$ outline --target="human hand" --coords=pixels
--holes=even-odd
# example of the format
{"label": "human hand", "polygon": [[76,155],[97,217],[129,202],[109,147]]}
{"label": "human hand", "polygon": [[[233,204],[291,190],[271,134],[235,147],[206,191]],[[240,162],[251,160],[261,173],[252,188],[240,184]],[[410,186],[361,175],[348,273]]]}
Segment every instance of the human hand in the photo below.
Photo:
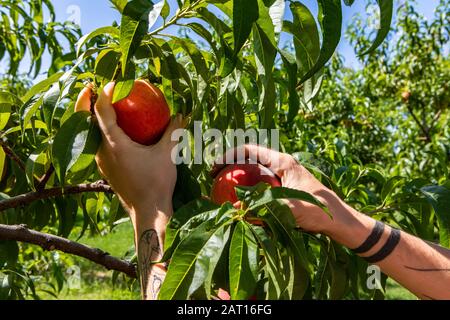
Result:
{"label": "human hand", "polygon": [[[102,134],[102,143],[96,157],[97,162],[100,173],[104,176],[120,199],[125,208],[129,213],[134,224],[138,218],[142,218],[149,213],[172,214],[171,206],[172,198],[177,176],[176,167],[171,158],[171,153],[177,142],[171,141],[171,136],[173,131],[183,126],[183,120],[181,114],[172,120],[164,135],[157,144],[150,146],[141,145],[131,140],[117,124],[116,119],[116,114],[112,105],[112,97],[114,89],[114,83],[108,83],[100,94],[95,107],[95,111]],[[86,88],[80,93],[76,106],[76,111],[89,111],[92,92],[90,88]],[[153,210],[156,208],[164,208],[164,210]],[[162,217],[166,220],[170,217]],[[159,217],[151,217],[156,219]]]}
{"label": "human hand", "polygon": [[[243,146],[229,150],[219,162],[224,164],[216,164],[213,169],[212,174],[214,176],[229,163],[229,160],[234,161],[250,159],[258,162],[272,171],[281,181],[283,187],[294,189],[307,192],[313,195],[327,205],[331,197],[336,200],[338,198],[332,191],[328,189],[290,155],[271,150],[261,146],[255,145],[245,145]],[[286,200],[286,203],[290,208],[298,226],[307,231],[312,232],[324,232],[331,227],[332,219],[319,207],[307,202],[296,200]]]}

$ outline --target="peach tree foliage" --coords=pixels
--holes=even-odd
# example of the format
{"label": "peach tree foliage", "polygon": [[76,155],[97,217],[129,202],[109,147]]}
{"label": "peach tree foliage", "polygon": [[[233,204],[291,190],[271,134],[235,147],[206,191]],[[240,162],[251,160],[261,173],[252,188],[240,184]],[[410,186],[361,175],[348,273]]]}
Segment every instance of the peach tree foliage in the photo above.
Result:
{"label": "peach tree foliage", "polygon": [[[343,10],[355,1],[318,0],[319,14],[316,18],[309,8],[298,1],[270,0],[177,0],[177,7],[170,7],[166,0],[155,4],[148,0],[110,0],[122,16],[121,20],[82,36],[69,24],[43,23],[43,10],[53,18],[50,1],[14,1],[2,2],[2,15],[0,57],[5,55],[10,67],[9,75],[17,80],[18,63],[28,54],[31,58],[31,79],[39,73],[43,51],[52,55],[51,66],[44,78],[25,92],[6,90],[0,92],[2,143],[0,162],[3,172],[1,183],[0,222],[3,226],[25,224],[28,228],[73,239],[80,238],[85,232],[108,233],[127,216],[98,173],[94,159],[101,138],[93,114],[73,112],[78,92],[89,82],[99,89],[108,82],[116,80],[115,102],[128,95],[136,78],[145,78],[158,85],[164,92],[173,113],[182,113],[191,119],[188,129],[192,130],[194,121],[202,121],[204,128],[232,129],[245,128],[267,129],[278,128],[287,134],[293,130],[293,124],[301,120],[303,111],[314,105],[323,80],[324,67],[331,58],[341,38]],[[319,204],[309,193],[281,188],[269,189],[262,185],[239,191],[239,196],[246,204],[246,210],[236,210],[227,203],[219,208],[200,196],[209,194],[211,182],[208,165],[178,166],[179,177],[174,196],[175,214],[168,227],[164,258],[172,261],[159,298],[211,298],[220,287],[229,291],[232,297],[245,299],[254,294],[261,298],[277,299],[328,298],[377,298],[383,295],[382,290],[371,290],[366,287],[366,263],[326,237],[299,232],[287,208],[279,203],[278,199],[295,198]],[[442,213],[450,205],[448,183],[424,187],[429,183],[405,183],[344,154],[340,148],[329,145],[324,149],[299,154],[299,158],[328,186],[344,198],[363,207],[374,215],[394,198],[401,204],[418,201],[429,219],[420,221],[432,239],[439,238],[442,244],[449,246],[448,219]],[[29,264],[32,258],[51,264],[40,251],[23,251],[27,246],[14,241],[2,241],[0,253],[0,294],[2,298],[38,297],[39,289],[33,285],[33,275],[43,267]],[[380,28],[371,37],[371,44],[357,52],[371,56],[390,30],[393,8],[393,0],[377,0],[381,14]],[[58,293],[64,280],[59,269],[49,276],[48,282],[56,281],[53,291]],[[247,215],[255,215],[266,223],[264,228],[248,224]],[[280,34],[287,34],[292,40],[292,49],[280,43]],[[302,151],[282,140],[286,152]],[[56,33],[65,35],[70,45],[61,45]],[[182,32],[175,34],[169,31],[176,25]],[[154,27],[158,17],[163,21],[161,27]],[[292,19],[286,20],[286,11],[291,11]]]}

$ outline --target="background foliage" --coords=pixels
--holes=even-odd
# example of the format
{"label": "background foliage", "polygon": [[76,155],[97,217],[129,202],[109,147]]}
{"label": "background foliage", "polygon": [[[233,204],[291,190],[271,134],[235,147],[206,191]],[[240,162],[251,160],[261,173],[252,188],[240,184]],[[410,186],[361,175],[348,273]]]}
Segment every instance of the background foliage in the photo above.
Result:
{"label": "background foliage", "polygon": [[[449,2],[442,0],[433,21],[427,22],[415,12],[413,3],[408,2],[398,8],[393,32],[383,41],[391,24],[393,1],[376,1],[381,9],[381,28],[374,34],[363,34],[365,22],[359,19],[347,31],[364,68],[356,70],[345,68],[341,56],[333,55],[341,37],[342,11],[354,1],[317,1],[321,10],[316,18],[302,2],[278,0],[180,0],[175,14],[164,0],[156,6],[145,0],[111,0],[112,4],[122,13],[122,21],[84,35],[75,25],[56,23],[50,1],[1,1],[0,59],[8,62],[9,72],[0,78],[0,129],[1,205],[22,194],[89,183],[101,180],[93,160],[100,138],[91,114],[73,114],[77,94],[88,82],[99,88],[114,79],[117,83],[114,99],[118,100],[128,94],[135,78],[146,78],[162,88],[172,110],[190,116],[192,131],[194,121],[201,120],[203,129],[280,129],[283,150],[294,155],[342,198],[359,210],[420,237],[450,247],[450,185],[448,24]],[[255,293],[261,298],[299,299],[303,298],[362,299],[383,298],[383,291],[366,289],[367,264],[328,238],[298,232],[285,209],[275,199],[285,196],[259,188],[250,195],[242,193],[250,205],[267,200],[253,212],[238,212],[226,206],[217,208],[202,200],[183,207],[190,200],[210,193],[209,164],[179,167],[179,179],[174,199],[175,207],[180,209],[169,227],[168,256],[173,253],[171,269],[161,294],[163,298],[208,297],[219,287],[227,288],[234,298],[247,298]],[[73,239],[85,239],[87,235],[115,235],[114,229],[129,222],[116,197],[106,192],[82,192],[9,206],[0,213],[0,224],[11,225],[25,224],[32,229]],[[64,287],[67,267],[79,261],[67,255],[47,252],[35,246],[3,240],[0,244],[0,298],[15,299],[57,296]],[[270,227],[265,230],[235,217],[256,213]],[[134,292],[138,284],[115,272],[113,278],[120,288]],[[182,253],[200,253],[191,270],[177,268],[177,261],[185,262]],[[52,58],[50,70],[41,70],[42,55],[47,52]],[[30,61],[28,74],[20,74],[19,65],[27,56]],[[217,274],[228,274],[228,269],[242,268],[242,273],[220,279]],[[224,245],[205,266],[216,241]],[[165,34],[166,28],[179,25],[179,34]],[[161,28],[152,27],[159,15],[165,20]],[[188,274],[191,281],[181,283],[178,275]],[[44,72],[45,80],[35,83],[39,72]],[[285,22],[285,10],[290,10],[293,18]],[[132,248],[124,258],[134,261]],[[287,35],[290,40],[282,44],[280,34]],[[304,198],[306,194],[289,195]]]}

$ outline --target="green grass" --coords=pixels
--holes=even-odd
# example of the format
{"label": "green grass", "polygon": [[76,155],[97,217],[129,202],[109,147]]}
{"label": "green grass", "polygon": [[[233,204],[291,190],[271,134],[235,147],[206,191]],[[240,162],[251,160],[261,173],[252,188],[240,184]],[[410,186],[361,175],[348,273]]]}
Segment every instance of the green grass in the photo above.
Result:
{"label": "green grass", "polygon": [[[135,300],[140,299],[140,294],[136,284],[132,289],[122,283],[125,281],[118,281],[123,284],[113,287],[112,282],[112,271],[105,270],[104,268],[84,259],[75,257],[74,260],[76,265],[80,267],[81,271],[81,289],[69,290],[66,285],[57,298],[63,300]],[[118,226],[112,233],[105,236],[98,235],[94,237],[84,236],[80,241],[81,243],[104,250],[114,256],[118,257],[122,257],[134,244],[132,227],[130,223],[125,223]],[[393,300],[412,300],[417,299],[415,296],[391,279],[387,281],[386,294],[386,299]],[[43,298],[50,299],[56,299],[46,294]]]}
{"label": "green grass", "polygon": [[398,284],[398,283],[391,279],[388,279],[386,287],[386,299],[389,300],[417,300],[417,297],[407,290]]}
{"label": "green grass", "polygon": [[[109,271],[102,267],[83,258],[73,257],[74,264],[80,268],[81,282],[80,289],[68,289],[67,286],[60,292],[57,299],[62,300],[136,300],[140,299],[140,295],[139,288],[135,285],[131,288],[122,281],[118,281],[118,283],[114,288],[112,278],[113,272]],[[78,241],[89,246],[101,249],[116,257],[123,257],[129,249],[134,246],[133,234],[133,230],[130,223],[125,223],[116,227],[113,232],[104,236],[99,235],[92,237],[86,235]],[[56,299],[49,295],[42,295],[46,299]]]}

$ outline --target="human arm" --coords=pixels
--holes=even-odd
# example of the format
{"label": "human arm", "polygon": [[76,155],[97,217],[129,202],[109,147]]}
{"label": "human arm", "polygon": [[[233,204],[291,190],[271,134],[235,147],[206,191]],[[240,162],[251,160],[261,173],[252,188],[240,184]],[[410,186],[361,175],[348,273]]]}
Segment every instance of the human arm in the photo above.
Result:
{"label": "human arm", "polygon": [[[348,205],[343,201],[332,191],[328,189],[290,155],[284,154],[254,145],[247,145],[229,151],[221,162],[227,163],[244,158],[257,161],[268,168],[280,178],[284,187],[305,191],[312,194],[329,208],[332,218],[320,208],[311,204],[295,200],[287,201],[299,227],[309,232],[325,234],[337,242],[351,249],[358,248],[369,236],[374,228],[376,221],[370,217],[359,212]],[[431,299],[450,299],[450,250],[427,242],[401,231],[399,242],[388,256],[376,263],[384,273],[390,276],[419,297]],[[380,238],[371,249],[361,254],[362,257],[369,257],[378,252],[385,244],[393,229],[385,226]],[[224,165],[222,164],[215,167],[214,172],[218,172]]]}
{"label": "human arm", "polygon": [[[176,142],[171,141],[171,133],[182,126],[182,118],[178,117],[172,121],[159,143],[152,146],[143,146],[132,141],[117,124],[116,115],[111,102],[115,84],[109,83],[102,91],[95,106],[96,115],[102,134],[102,143],[96,157],[97,164],[100,172],[107,180],[121,201],[124,208],[128,212],[133,225],[138,263],[141,279],[142,294],[144,299],[156,299],[165,275],[164,265],[151,263],[161,259],[163,254],[162,246],[164,241],[166,225],[173,213],[172,204],[172,198],[177,176],[175,164],[171,161],[171,152]],[[76,111],[90,111],[91,90],[87,88],[80,93],[76,106]]]}

